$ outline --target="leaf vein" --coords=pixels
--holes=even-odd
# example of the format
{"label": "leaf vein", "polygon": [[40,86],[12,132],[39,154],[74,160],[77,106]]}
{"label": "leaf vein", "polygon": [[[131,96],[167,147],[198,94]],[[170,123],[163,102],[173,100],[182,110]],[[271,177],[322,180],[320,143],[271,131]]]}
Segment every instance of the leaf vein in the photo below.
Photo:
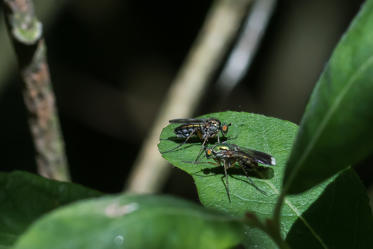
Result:
{"label": "leaf vein", "polygon": [[[297,208],[286,198],[285,197],[285,202],[289,207],[299,218],[305,225],[310,231],[312,234],[319,242],[322,246],[322,247],[326,249],[328,248],[319,235],[313,229],[307,221],[301,214]],[[265,181],[270,188],[277,194],[280,195],[280,192],[273,183],[269,181]],[[265,144],[267,148],[269,147],[268,144],[267,139],[264,133],[263,134],[262,132],[263,140],[266,140],[264,144]]]}
{"label": "leaf vein", "polygon": [[322,239],[311,226],[307,221],[300,213],[298,209],[288,200],[285,197],[285,202],[294,212],[305,225],[310,231],[312,234],[319,242],[323,248],[328,249],[327,245],[326,245]]}

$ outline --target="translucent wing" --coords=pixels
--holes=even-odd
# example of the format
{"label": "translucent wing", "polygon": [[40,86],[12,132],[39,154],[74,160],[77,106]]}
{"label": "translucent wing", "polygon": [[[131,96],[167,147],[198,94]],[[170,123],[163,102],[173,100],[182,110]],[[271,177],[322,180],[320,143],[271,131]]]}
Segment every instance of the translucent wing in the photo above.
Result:
{"label": "translucent wing", "polygon": [[184,124],[191,123],[196,123],[200,124],[201,123],[205,123],[206,119],[198,119],[188,118],[186,119],[175,119],[169,120],[169,123],[180,123]]}
{"label": "translucent wing", "polygon": [[227,147],[231,150],[243,153],[252,158],[259,163],[267,165],[276,165],[276,161],[275,158],[268,154],[263,152],[250,149],[238,146],[239,145],[231,144],[226,144]]}
{"label": "translucent wing", "polygon": [[252,156],[257,162],[268,165],[276,165],[276,161],[275,158],[270,155],[263,152],[253,150],[249,150],[248,148],[248,152],[244,152],[252,155]]}

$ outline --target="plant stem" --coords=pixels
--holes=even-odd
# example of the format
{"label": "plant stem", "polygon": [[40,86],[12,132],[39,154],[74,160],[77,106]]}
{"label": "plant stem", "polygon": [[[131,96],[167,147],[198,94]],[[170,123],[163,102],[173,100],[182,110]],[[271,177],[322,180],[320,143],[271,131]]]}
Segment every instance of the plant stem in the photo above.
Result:
{"label": "plant stem", "polygon": [[[12,46],[8,38],[7,29],[5,28],[6,24],[3,16],[3,12],[0,12],[0,53],[1,57],[0,64],[0,96],[2,95],[10,82],[8,79],[14,72],[16,68],[16,60],[14,57],[14,53],[12,50]],[[58,12],[61,11],[68,2],[69,1],[58,1],[42,0],[38,0],[38,12],[40,14],[39,18],[44,20],[43,27],[44,32],[52,24],[54,19],[58,16]],[[0,6],[2,1],[0,0]]]}
{"label": "plant stem", "polygon": [[51,84],[50,76],[46,58],[46,49],[44,41],[42,38],[42,25],[35,16],[33,4],[31,0],[4,0],[5,13],[8,32],[12,39],[12,41],[17,57],[21,75],[23,82],[23,92],[24,100],[28,114],[28,120],[36,152],[36,160],[39,174],[52,179],[67,181],[69,176],[63,141],[59,125],[59,121],[55,104],[55,99]]}
{"label": "plant stem", "polygon": [[285,240],[281,237],[280,232],[277,226],[273,220],[269,219],[267,219],[265,223],[259,220],[257,216],[253,213],[246,213],[246,216],[243,222],[252,227],[255,227],[261,230],[267,234],[277,245],[280,249],[291,249],[291,248]]}

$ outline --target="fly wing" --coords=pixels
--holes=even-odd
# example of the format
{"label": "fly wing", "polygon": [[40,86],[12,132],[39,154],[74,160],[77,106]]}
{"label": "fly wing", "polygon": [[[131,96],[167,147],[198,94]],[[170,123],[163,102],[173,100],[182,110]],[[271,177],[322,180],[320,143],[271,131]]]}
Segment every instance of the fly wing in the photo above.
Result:
{"label": "fly wing", "polygon": [[191,123],[196,123],[200,124],[205,122],[205,119],[198,119],[189,118],[185,119],[175,119],[169,120],[169,123],[180,123],[184,124],[189,123],[193,124]]}
{"label": "fly wing", "polygon": [[233,151],[238,154],[242,153],[248,157],[252,158],[253,159],[257,162],[262,164],[271,165],[276,165],[276,159],[272,156],[260,151],[244,148],[239,146],[235,144],[221,143],[222,148],[224,148],[224,146],[230,150],[231,151]]}
{"label": "fly wing", "polygon": [[267,165],[276,165],[276,161],[275,158],[270,155],[263,152],[258,151],[254,150],[247,149],[245,152],[247,154],[251,157],[256,161],[259,163],[261,163]]}
{"label": "fly wing", "polygon": [[245,148],[239,146],[234,144],[230,144],[229,146],[231,150],[244,153],[248,156],[254,159],[256,162],[267,165],[276,165],[276,161],[275,158],[268,154],[263,152]]}

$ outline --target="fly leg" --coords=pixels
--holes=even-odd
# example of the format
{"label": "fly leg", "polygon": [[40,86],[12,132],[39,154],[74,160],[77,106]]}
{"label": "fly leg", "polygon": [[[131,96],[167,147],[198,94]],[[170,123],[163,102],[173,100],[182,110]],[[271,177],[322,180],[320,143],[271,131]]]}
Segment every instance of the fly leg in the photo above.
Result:
{"label": "fly leg", "polygon": [[227,169],[231,167],[231,163],[228,161],[224,160],[224,165],[223,163],[225,177],[226,181],[226,188],[229,201],[230,203],[231,201],[229,186],[229,183],[228,178]]}
{"label": "fly leg", "polygon": [[[223,136],[222,135],[222,139],[225,138],[223,142],[222,143],[232,140],[234,140],[238,138],[238,136],[229,137]],[[220,137],[218,134],[217,137],[218,144],[220,144]]]}
{"label": "fly leg", "polygon": [[258,187],[249,176],[246,170],[242,164],[241,163],[239,164],[241,168],[245,174],[250,184],[256,189],[262,193],[266,195],[266,192]]}
{"label": "fly leg", "polygon": [[193,130],[190,134],[185,140],[185,141],[174,148],[160,153],[166,153],[171,152],[179,148],[185,144],[189,139],[189,138],[193,136],[196,131],[197,130]]}
{"label": "fly leg", "polygon": [[207,142],[208,138],[209,137],[206,137],[203,142],[201,147],[200,151],[197,156],[193,163],[195,164],[197,162],[205,148],[205,143]]}

